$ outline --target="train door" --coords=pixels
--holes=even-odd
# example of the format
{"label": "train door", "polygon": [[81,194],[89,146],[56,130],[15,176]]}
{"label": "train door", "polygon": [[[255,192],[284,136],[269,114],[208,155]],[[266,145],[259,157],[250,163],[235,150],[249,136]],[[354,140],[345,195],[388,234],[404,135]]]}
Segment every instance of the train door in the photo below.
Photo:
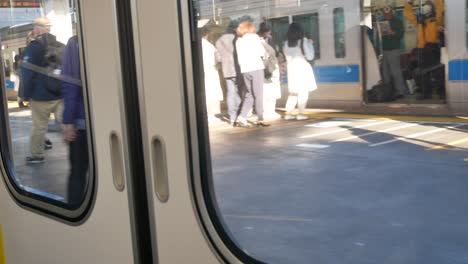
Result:
{"label": "train door", "polygon": [[[74,1],[54,0],[32,1],[1,1],[0,13],[2,59],[15,63],[8,69],[2,67],[1,80],[18,86],[6,94],[6,85],[2,84],[0,129],[1,169],[2,178],[0,192],[0,263],[149,263],[149,259],[142,249],[151,244],[141,234],[147,233],[146,199],[144,192],[137,191],[133,181],[139,175],[131,170],[132,146],[127,137],[130,120],[124,107],[129,104],[123,94],[130,88],[123,83],[121,65],[128,56],[122,51],[125,45],[120,42],[118,32],[122,32],[122,16],[118,15],[123,8],[112,1]],[[14,79],[5,79],[7,70]]]}
{"label": "train door", "polygon": [[[455,180],[452,186],[440,187],[440,175],[447,175],[453,163],[439,163],[440,157],[432,151],[467,142],[463,139],[445,144],[434,134],[451,129],[457,135],[463,135],[462,123],[448,123],[430,120],[401,124],[398,120],[358,119],[337,116],[328,120],[308,120],[300,115],[269,124],[251,117],[248,124],[231,124],[229,116],[212,113],[207,100],[221,101],[219,79],[214,68],[216,55],[209,29],[225,28],[225,42],[233,44],[236,21],[241,23],[253,33],[252,24],[257,28],[264,18],[288,16],[314,12],[318,1],[204,1],[132,1],[132,30],[141,125],[152,241],[153,255],[160,263],[262,263],[309,263],[314,260],[321,262],[377,263],[385,259],[392,263],[423,262],[433,259],[453,259],[450,253],[455,251],[458,258],[467,256],[458,242],[460,220],[446,204],[456,203],[462,208],[463,184]],[[325,21],[319,25],[325,41],[321,43],[322,79],[330,90],[340,83],[343,90],[358,95],[359,80],[359,38],[358,3],[326,1],[320,3]],[[422,156],[416,160],[406,144],[408,140],[415,140],[411,145]],[[459,161],[453,177],[463,179],[463,164]],[[450,242],[438,247],[440,234]],[[364,156],[355,156],[360,147],[366,148]],[[448,220],[455,220],[451,230],[444,223]],[[434,203],[442,213],[425,206]],[[433,224],[439,224],[440,233],[434,231]],[[429,142],[417,137],[430,135]],[[428,184],[426,176],[430,172],[433,178]],[[293,38],[298,44],[302,33]],[[244,55],[252,50],[244,46]],[[460,191],[452,197],[452,188]],[[416,182],[410,189],[406,188],[410,182]],[[394,148],[393,143],[405,143]],[[429,163],[427,156],[434,153]],[[431,219],[431,224],[420,227]],[[405,242],[403,246],[394,241]],[[413,179],[418,174],[422,179]],[[400,212],[394,217],[395,209]],[[449,195],[449,202],[443,199]]]}
{"label": "train door", "polygon": [[363,61],[366,65],[365,70],[364,98],[370,103],[380,103],[385,102],[405,104],[446,104],[446,73],[448,69],[448,55],[445,43],[445,4],[443,0],[431,1],[388,1],[373,0],[362,2],[362,33],[364,53]]}
{"label": "train door", "polygon": [[191,69],[191,62],[184,59],[190,55],[183,52],[191,50],[184,44],[190,45],[190,39],[183,39],[187,42],[182,42],[182,35],[190,36],[180,24],[188,25],[189,10],[187,6],[190,1],[132,1],[132,15],[137,77],[142,131],[148,196],[150,211],[150,223],[154,258],[160,263],[219,263],[216,254],[211,251],[207,238],[204,234],[204,226],[196,216],[198,207],[192,196],[195,191],[192,187],[192,166],[197,161],[191,161],[189,156],[191,145],[188,145],[187,116],[196,113],[186,113],[184,94],[185,86],[184,82],[185,76]]}

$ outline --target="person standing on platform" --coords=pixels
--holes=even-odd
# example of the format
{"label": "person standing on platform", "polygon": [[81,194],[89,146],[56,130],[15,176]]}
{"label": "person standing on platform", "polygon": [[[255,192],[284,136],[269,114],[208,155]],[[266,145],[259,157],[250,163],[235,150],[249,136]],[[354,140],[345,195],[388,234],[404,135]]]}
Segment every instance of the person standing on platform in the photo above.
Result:
{"label": "person standing on platform", "polygon": [[231,125],[234,126],[237,118],[241,101],[240,92],[240,84],[242,83],[240,70],[237,57],[236,43],[237,39],[236,30],[239,23],[236,21],[231,21],[226,31],[216,42],[217,56],[217,61],[221,63],[222,70],[227,92],[227,99],[226,97],[228,111],[228,115]]}
{"label": "person standing on platform", "polygon": [[205,86],[205,90],[207,109],[208,119],[209,123],[213,123],[219,121],[215,115],[220,113],[220,103],[223,99],[223,95],[220,81],[219,74],[216,67],[216,48],[207,40],[210,34],[210,30],[206,27],[201,29],[202,33],[202,41],[201,39],[203,57],[204,75]]}
{"label": "person standing on platform", "polygon": [[264,121],[263,113],[264,111],[263,102],[264,90],[263,92],[264,76],[264,70],[265,68],[263,58],[266,53],[260,38],[256,33],[256,29],[253,22],[247,20],[240,23],[237,29],[237,34],[239,38],[236,45],[241,72],[244,80],[245,90],[240,114],[237,119],[238,125],[246,128],[250,127],[246,119],[248,114],[255,104],[257,119],[256,126],[266,127],[271,125]]}
{"label": "person standing on platform", "polygon": [[[310,92],[317,89],[317,85],[312,67],[308,61],[313,60],[315,54],[313,46],[313,41],[306,38],[302,26],[297,23],[292,23],[289,28],[287,34],[287,40],[284,44],[283,51],[286,57],[287,63],[287,71],[289,96],[286,105],[286,114],[284,117],[285,120],[290,120],[294,119],[301,120],[309,119],[304,114]],[[297,104],[299,114],[295,117],[291,114],[295,108]]]}
{"label": "person standing on platform", "polygon": [[265,68],[264,75],[264,118],[269,119],[273,119],[281,117],[276,111],[276,101],[281,98],[280,71],[276,54],[275,50],[269,43],[272,37],[272,29],[270,25],[265,22],[260,24],[258,34],[261,38],[261,40],[266,52],[264,59]]}
{"label": "person standing on platform", "polygon": [[24,101],[30,101],[30,105],[33,124],[31,135],[31,156],[26,157],[26,162],[31,164],[44,163],[44,151],[46,138],[45,137],[47,130],[50,113],[54,113],[55,118],[61,123],[63,107],[62,83],[59,78],[61,70],[63,51],[64,45],[56,40],[56,36],[49,33],[52,26],[48,18],[42,17],[34,20],[33,39],[26,49],[22,64],[21,63],[22,73]]}

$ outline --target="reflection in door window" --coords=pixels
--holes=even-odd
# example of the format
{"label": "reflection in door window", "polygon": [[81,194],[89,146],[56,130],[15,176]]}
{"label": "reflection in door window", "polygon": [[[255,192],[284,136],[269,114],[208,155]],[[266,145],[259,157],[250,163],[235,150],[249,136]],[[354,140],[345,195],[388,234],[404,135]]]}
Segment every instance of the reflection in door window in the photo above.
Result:
{"label": "reflection in door window", "polygon": [[333,10],[334,24],[334,31],[335,53],[335,57],[338,58],[344,58],[346,55],[346,49],[345,28],[345,22],[344,9],[342,8],[336,8]]}
{"label": "reflection in door window", "polygon": [[[446,89],[459,96],[452,105],[462,104],[457,100],[468,100],[460,88],[465,87],[464,62],[459,57],[441,59],[442,55],[461,54],[460,43],[464,41],[465,28],[445,28],[448,36],[462,36],[450,51],[453,39],[444,44],[440,23],[444,8],[442,0],[433,1],[437,8],[422,7],[419,1],[402,1],[316,0],[246,1],[198,1],[200,35],[185,39],[197,39],[201,53],[195,53],[195,61],[203,61],[203,67],[194,70],[196,85],[187,94],[189,113],[198,113],[197,126],[191,127],[197,136],[192,144],[200,149],[199,163],[202,173],[198,201],[206,201],[212,209],[210,219],[227,246],[245,263],[253,263],[249,257],[268,263],[382,263],[446,263],[467,259],[468,233],[464,227],[468,218],[466,163],[468,156],[468,124],[465,118],[440,118],[436,116],[449,110],[444,104]],[[367,93],[369,100],[380,104],[374,108],[363,104],[363,93]],[[370,109],[395,115],[365,115]],[[314,52],[321,60],[311,66]],[[451,80],[446,81],[445,73],[451,69]],[[198,109],[190,108],[195,100]],[[415,103],[430,104],[415,107]]]}
{"label": "reflection in door window", "polygon": [[48,0],[50,1],[3,1],[0,11],[0,28],[2,55],[6,83],[3,90],[7,100],[3,121],[7,129],[1,132],[2,155],[8,170],[16,191],[20,196],[24,195],[52,203],[61,207],[76,209],[83,201],[89,182],[89,163],[86,114],[82,87],[80,59],[80,42],[78,37],[77,10],[74,1]]}

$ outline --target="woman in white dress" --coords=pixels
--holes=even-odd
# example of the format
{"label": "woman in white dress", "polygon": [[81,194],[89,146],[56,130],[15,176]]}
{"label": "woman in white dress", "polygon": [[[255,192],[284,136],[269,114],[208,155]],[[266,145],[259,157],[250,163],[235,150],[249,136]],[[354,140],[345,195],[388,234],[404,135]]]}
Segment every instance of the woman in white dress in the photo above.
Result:
{"label": "woman in white dress", "polygon": [[263,87],[264,91],[264,119],[269,120],[279,118],[280,116],[276,111],[276,101],[281,98],[280,71],[277,58],[275,49],[268,43],[272,37],[272,31],[271,26],[266,23],[267,22],[262,22],[259,27],[259,31],[257,33],[260,37],[266,52],[264,59],[266,69],[265,70],[264,83]]}
{"label": "woman in white dress", "polygon": [[[304,29],[297,23],[292,23],[288,29],[287,40],[284,45],[283,51],[287,61],[287,71],[289,96],[286,105],[286,114],[284,118],[287,120],[297,119],[298,120],[304,120],[308,119],[304,114],[310,92],[317,89],[317,86],[313,70],[311,65],[308,61],[313,60],[315,55],[313,45],[313,41],[304,37]],[[297,104],[298,108],[298,114],[296,117],[292,116],[292,112],[295,108]]]}
{"label": "woman in white dress", "polygon": [[211,123],[219,120],[214,116],[220,113],[220,103],[223,99],[223,95],[218,72],[216,66],[216,61],[215,57],[216,53],[216,49],[212,43],[208,42],[209,30],[203,27],[202,32],[202,45],[203,61],[204,71],[205,91],[207,108],[208,120]]}

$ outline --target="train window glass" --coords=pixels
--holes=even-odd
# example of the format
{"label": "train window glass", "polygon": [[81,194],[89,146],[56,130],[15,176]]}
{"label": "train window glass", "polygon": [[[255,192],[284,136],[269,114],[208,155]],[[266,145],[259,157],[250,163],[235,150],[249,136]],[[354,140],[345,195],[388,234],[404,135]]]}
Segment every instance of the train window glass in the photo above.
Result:
{"label": "train window glass", "polygon": [[[468,154],[468,123],[466,118],[439,116],[449,113],[448,107],[436,104],[442,102],[445,90],[450,89],[458,107],[466,114],[466,62],[460,59],[461,51],[450,50],[451,46],[461,49],[464,36],[454,41],[453,36],[462,36],[463,28],[450,29],[447,22],[445,30],[450,40],[445,43],[442,28],[443,0],[434,1],[436,13],[414,1],[413,5],[407,1],[311,0],[246,1],[241,0],[225,2],[197,0],[199,32],[189,40],[198,39],[193,58],[201,66],[194,68],[195,86],[187,85],[187,108],[190,113],[197,113],[197,127],[191,127],[194,143],[200,150],[200,178],[194,180],[199,202],[204,201],[209,215],[200,214],[214,223],[216,233],[243,263],[255,263],[252,258],[267,263],[310,263],[313,259],[320,263],[380,263],[384,259],[394,263],[445,263],[466,258],[468,208],[466,170]],[[309,60],[312,50],[311,37],[315,45],[320,44],[321,61],[311,66]],[[363,91],[380,105],[362,107]],[[414,106],[422,96],[429,105]],[[386,115],[365,115],[370,109]],[[192,108],[191,94],[195,94],[196,110]],[[306,28],[318,30],[320,23],[322,30],[308,34]],[[433,43],[417,43],[424,36]],[[453,6],[444,10],[448,17],[450,10],[460,8]],[[266,19],[272,29],[262,24]],[[266,41],[272,35],[273,42]]]}
{"label": "train window glass", "polygon": [[3,74],[5,81],[1,86],[4,100],[1,123],[0,139],[3,160],[12,192],[20,201],[33,199],[36,208],[46,204],[53,204],[56,212],[74,212],[83,207],[83,202],[88,195],[92,185],[89,161],[88,126],[81,74],[81,64],[77,2],[73,1],[51,0],[42,1],[33,0],[29,1],[1,1],[0,32],[1,52],[4,68]]}
{"label": "train window glass", "polygon": [[315,52],[315,59],[320,59],[320,35],[319,18],[319,14],[317,13],[311,13],[313,14],[309,14],[299,15],[293,16],[293,22],[297,22],[297,23],[301,24],[304,29],[305,34],[306,38],[313,40],[313,44]]}
{"label": "train window glass", "polygon": [[277,18],[273,18],[267,20],[271,24],[272,30],[272,43],[274,47],[278,52],[282,52],[283,45],[284,41],[284,36],[285,38],[289,25],[289,17],[281,17]]}
{"label": "train window glass", "polygon": [[345,35],[346,37],[345,18],[344,9],[342,8],[336,8],[333,10],[334,26],[334,33],[335,53],[335,57],[338,58],[345,58],[346,54],[346,40]]}

